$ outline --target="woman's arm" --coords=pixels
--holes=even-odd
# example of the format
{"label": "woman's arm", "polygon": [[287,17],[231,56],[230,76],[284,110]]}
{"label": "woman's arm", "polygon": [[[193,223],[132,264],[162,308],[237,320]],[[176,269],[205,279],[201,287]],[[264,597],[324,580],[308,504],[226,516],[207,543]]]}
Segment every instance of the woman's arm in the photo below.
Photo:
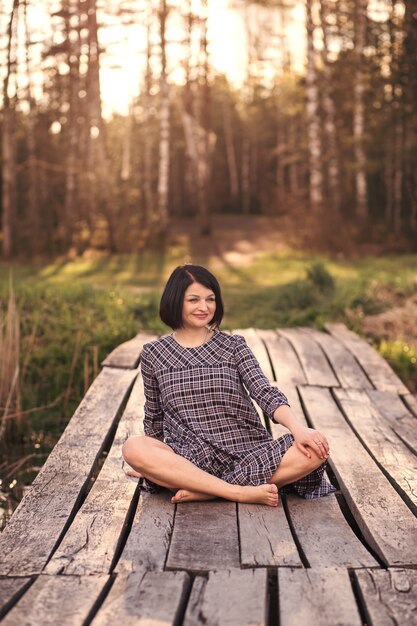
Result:
{"label": "woman's arm", "polygon": [[[309,448],[314,450],[320,458],[327,458],[329,451],[328,442],[324,435],[317,430],[306,427],[295,417],[290,408],[288,400],[284,393],[276,387],[271,385],[268,379],[263,372],[257,360],[242,336],[234,334],[235,346],[235,359],[240,376],[250,395],[259,405],[270,419],[281,424],[289,429],[297,446],[307,457],[312,457]],[[316,441],[320,441],[321,445],[317,445]]]}
{"label": "woman's arm", "polygon": [[144,431],[146,435],[157,439],[163,441],[164,437],[163,430],[163,412],[160,403],[160,394],[158,384],[154,374],[149,353],[144,346],[140,362],[145,394],[144,417]]}
{"label": "woman's arm", "polygon": [[[298,420],[292,412],[289,406],[283,405],[275,410],[273,417],[274,420],[290,430],[298,447],[307,457],[311,457],[308,447],[312,448],[318,455],[321,459],[327,459],[329,452],[329,446],[326,437],[320,432],[314,429],[306,427]],[[320,441],[319,445],[316,443]]]}

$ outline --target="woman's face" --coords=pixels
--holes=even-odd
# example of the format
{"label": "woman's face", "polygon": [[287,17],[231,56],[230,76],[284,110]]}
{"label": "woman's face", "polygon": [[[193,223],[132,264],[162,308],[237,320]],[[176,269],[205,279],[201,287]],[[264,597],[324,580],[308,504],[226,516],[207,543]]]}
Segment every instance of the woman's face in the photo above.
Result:
{"label": "woman's face", "polygon": [[194,282],[185,290],[182,314],[183,328],[201,328],[210,323],[214,316],[216,309],[215,295],[213,291],[205,287],[201,283]]}

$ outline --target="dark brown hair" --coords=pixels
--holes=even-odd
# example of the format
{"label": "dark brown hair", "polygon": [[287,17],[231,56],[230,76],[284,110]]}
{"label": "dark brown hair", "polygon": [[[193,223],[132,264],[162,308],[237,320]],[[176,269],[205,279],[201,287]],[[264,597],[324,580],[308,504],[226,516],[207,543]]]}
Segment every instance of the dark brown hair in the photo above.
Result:
{"label": "dark brown hair", "polygon": [[176,268],[172,273],[169,278],[163,292],[160,303],[160,316],[163,322],[174,330],[181,328],[183,324],[182,313],[185,291],[192,283],[196,282],[201,284],[208,289],[212,290],[215,296],[216,308],[214,316],[210,323],[210,327],[219,327],[223,318],[224,308],[221,293],[220,286],[216,278],[208,270],[201,266],[190,264],[185,264]]}

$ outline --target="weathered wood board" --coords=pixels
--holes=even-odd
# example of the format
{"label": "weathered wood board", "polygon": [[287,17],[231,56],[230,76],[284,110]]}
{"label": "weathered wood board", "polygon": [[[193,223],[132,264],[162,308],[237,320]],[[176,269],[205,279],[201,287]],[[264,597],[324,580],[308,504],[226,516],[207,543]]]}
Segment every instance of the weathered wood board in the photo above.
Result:
{"label": "weathered wood board", "polygon": [[121,574],[126,574],[137,571],[154,570],[163,571],[173,528],[175,505],[170,502],[171,494],[165,490],[161,493],[155,494],[141,493],[137,509],[127,541],[114,571]]}
{"label": "weathered wood board", "polygon": [[30,585],[32,581],[32,577],[24,577],[20,578],[6,578],[0,579],[0,620],[10,608],[14,605],[27,589]]}
{"label": "weathered wood board", "polygon": [[344,496],[354,517],[366,540],[388,566],[411,565],[417,562],[417,543],[415,539],[416,527],[414,515],[394,489],[353,433],[338,409],[328,389],[307,386],[301,388],[301,393],[309,415],[316,428],[325,432],[329,440],[331,451],[329,461],[339,483]]}
{"label": "weathered wood board", "polygon": [[109,576],[90,576],[82,577],[41,575],[37,579],[14,607],[10,610],[2,621],[2,626],[57,626],[82,626],[88,617],[95,603],[109,582]]}
{"label": "weathered wood board", "polygon": [[401,569],[391,568],[387,570],[364,570],[355,572],[364,606],[368,626],[375,626],[412,625],[416,623],[417,611],[417,569]]}
{"label": "weathered wood board", "polygon": [[335,493],[319,499],[309,501],[307,506],[305,501],[295,495],[289,494],[286,499],[291,522],[302,550],[308,563],[312,568],[327,567],[344,567],[349,568],[378,567],[379,564],[355,535],[343,515],[338,504]]}
{"label": "weathered wood board", "polygon": [[187,570],[193,572],[202,572],[217,569],[240,568],[236,503],[223,500],[213,500],[215,501],[181,503],[176,505],[175,521],[165,569]]}
{"label": "weathered wood board", "polygon": [[190,583],[189,575],[185,572],[160,572],[147,571],[118,575],[101,608],[92,622],[92,626],[112,626],[119,624],[125,626],[177,626],[184,609]]}
{"label": "weathered wood board", "polygon": [[317,626],[361,626],[362,624],[350,582],[347,570],[340,568],[320,568],[315,570],[303,569],[278,568],[278,577],[279,607],[280,626],[298,626],[310,624]]}
{"label": "weathered wood board", "polygon": [[267,569],[259,568],[250,570],[242,570],[234,569],[222,571],[210,572],[207,580],[199,576],[195,578],[183,624],[183,626],[200,626],[204,624],[212,626],[267,626]]}
{"label": "weathered wood board", "polygon": [[383,391],[390,391],[402,394],[408,394],[408,390],[389,365],[367,342],[351,331],[343,324],[331,324],[329,323],[324,325],[328,332],[342,342],[354,355],[365,371],[368,377],[376,388]]}
{"label": "weathered wood board", "polygon": [[[40,573],[65,529],[70,523],[91,483],[89,477],[94,468],[94,463],[119,416],[124,401],[137,374],[135,371],[113,370],[104,370],[97,377],[74,416],[74,425],[69,426],[47,460],[44,467],[36,478],[29,493],[23,498],[4,531],[0,536],[0,575],[27,575]],[[91,427],[97,429],[96,447],[88,448],[90,441],[82,438],[91,417]],[[67,446],[67,463],[61,463],[68,441],[74,442],[74,446]],[[78,449],[76,445],[77,440],[77,425],[79,425]],[[74,450],[74,459],[70,457]]]}
{"label": "weathered wood board", "polygon": [[403,496],[413,511],[417,514],[417,457],[404,444],[390,427],[389,423],[381,416],[366,391],[355,389],[335,389],[335,396],[348,421],[373,458],[383,470],[391,479],[397,489]]}
{"label": "weathered wood board", "polygon": [[290,530],[282,503],[280,501],[278,507],[273,507],[251,504],[238,504],[238,514],[240,543],[241,567],[294,566],[302,566],[298,551]]}
{"label": "weathered wood board", "polygon": [[312,328],[302,328],[301,330],[313,339],[319,344],[326,355],[342,387],[349,388],[372,389],[373,387],[369,379],[352,354],[339,340],[332,336]]}
{"label": "weathered wood board", "polygon": [[288,339],[294,348],[301,363],[308,383],[314,385],[331,387],[340,385],[325,355],[317,343],[307,334],[296,328],[278,329],[279,334]]}
{"label": "weathered wood board", "polygon": [[411,412],[407,406],[396,393],[379,391],[379,390],[366,391],[381,415],[385,418],[394,432],[413,453],[417,455],[417,421],[415,417]]}
{"label": "weathered wood board", "polygon": [[150,332],[141,332],[132,339],[117,346],[105,359],[102,363],[102,365],[114,368],[126,368],[130,369],[135,368],[138,366],[142,349],[145,344],[158,338],[156,335]]}

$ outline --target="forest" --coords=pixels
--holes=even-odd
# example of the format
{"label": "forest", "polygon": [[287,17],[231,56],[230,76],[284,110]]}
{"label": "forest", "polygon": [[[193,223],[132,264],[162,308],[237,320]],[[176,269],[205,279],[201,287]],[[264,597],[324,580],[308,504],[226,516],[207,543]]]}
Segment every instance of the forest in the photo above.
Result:
{"label": "forest", "polygon": [[[213,63],[214,42],[224,0],[125,0],[118,2],[111,0],[8,0],[1,8],[1,241],[3,258],[54,256],[69,252],[80,256],[87,248],[114,252],[136,252],[164,241],[169,224],[180,218],[195,221],[201,234],[210,234],[213,215],[308,215],[333,234],[335,225],[355,223],[355,231],[364,237],[375,230],[407,237],[415,247],[417,223],[417,1],[377,0],[266,0],[262,1],[236,0],[225,4],[240,25],[240,41],[223,41],[226,56],[232,51],[239,66],[239,80],[233,80]],[[104,91],[122,91],[124,110],[116,110],[102,98]],[[111,87],[111,70],[120,77]]]}

